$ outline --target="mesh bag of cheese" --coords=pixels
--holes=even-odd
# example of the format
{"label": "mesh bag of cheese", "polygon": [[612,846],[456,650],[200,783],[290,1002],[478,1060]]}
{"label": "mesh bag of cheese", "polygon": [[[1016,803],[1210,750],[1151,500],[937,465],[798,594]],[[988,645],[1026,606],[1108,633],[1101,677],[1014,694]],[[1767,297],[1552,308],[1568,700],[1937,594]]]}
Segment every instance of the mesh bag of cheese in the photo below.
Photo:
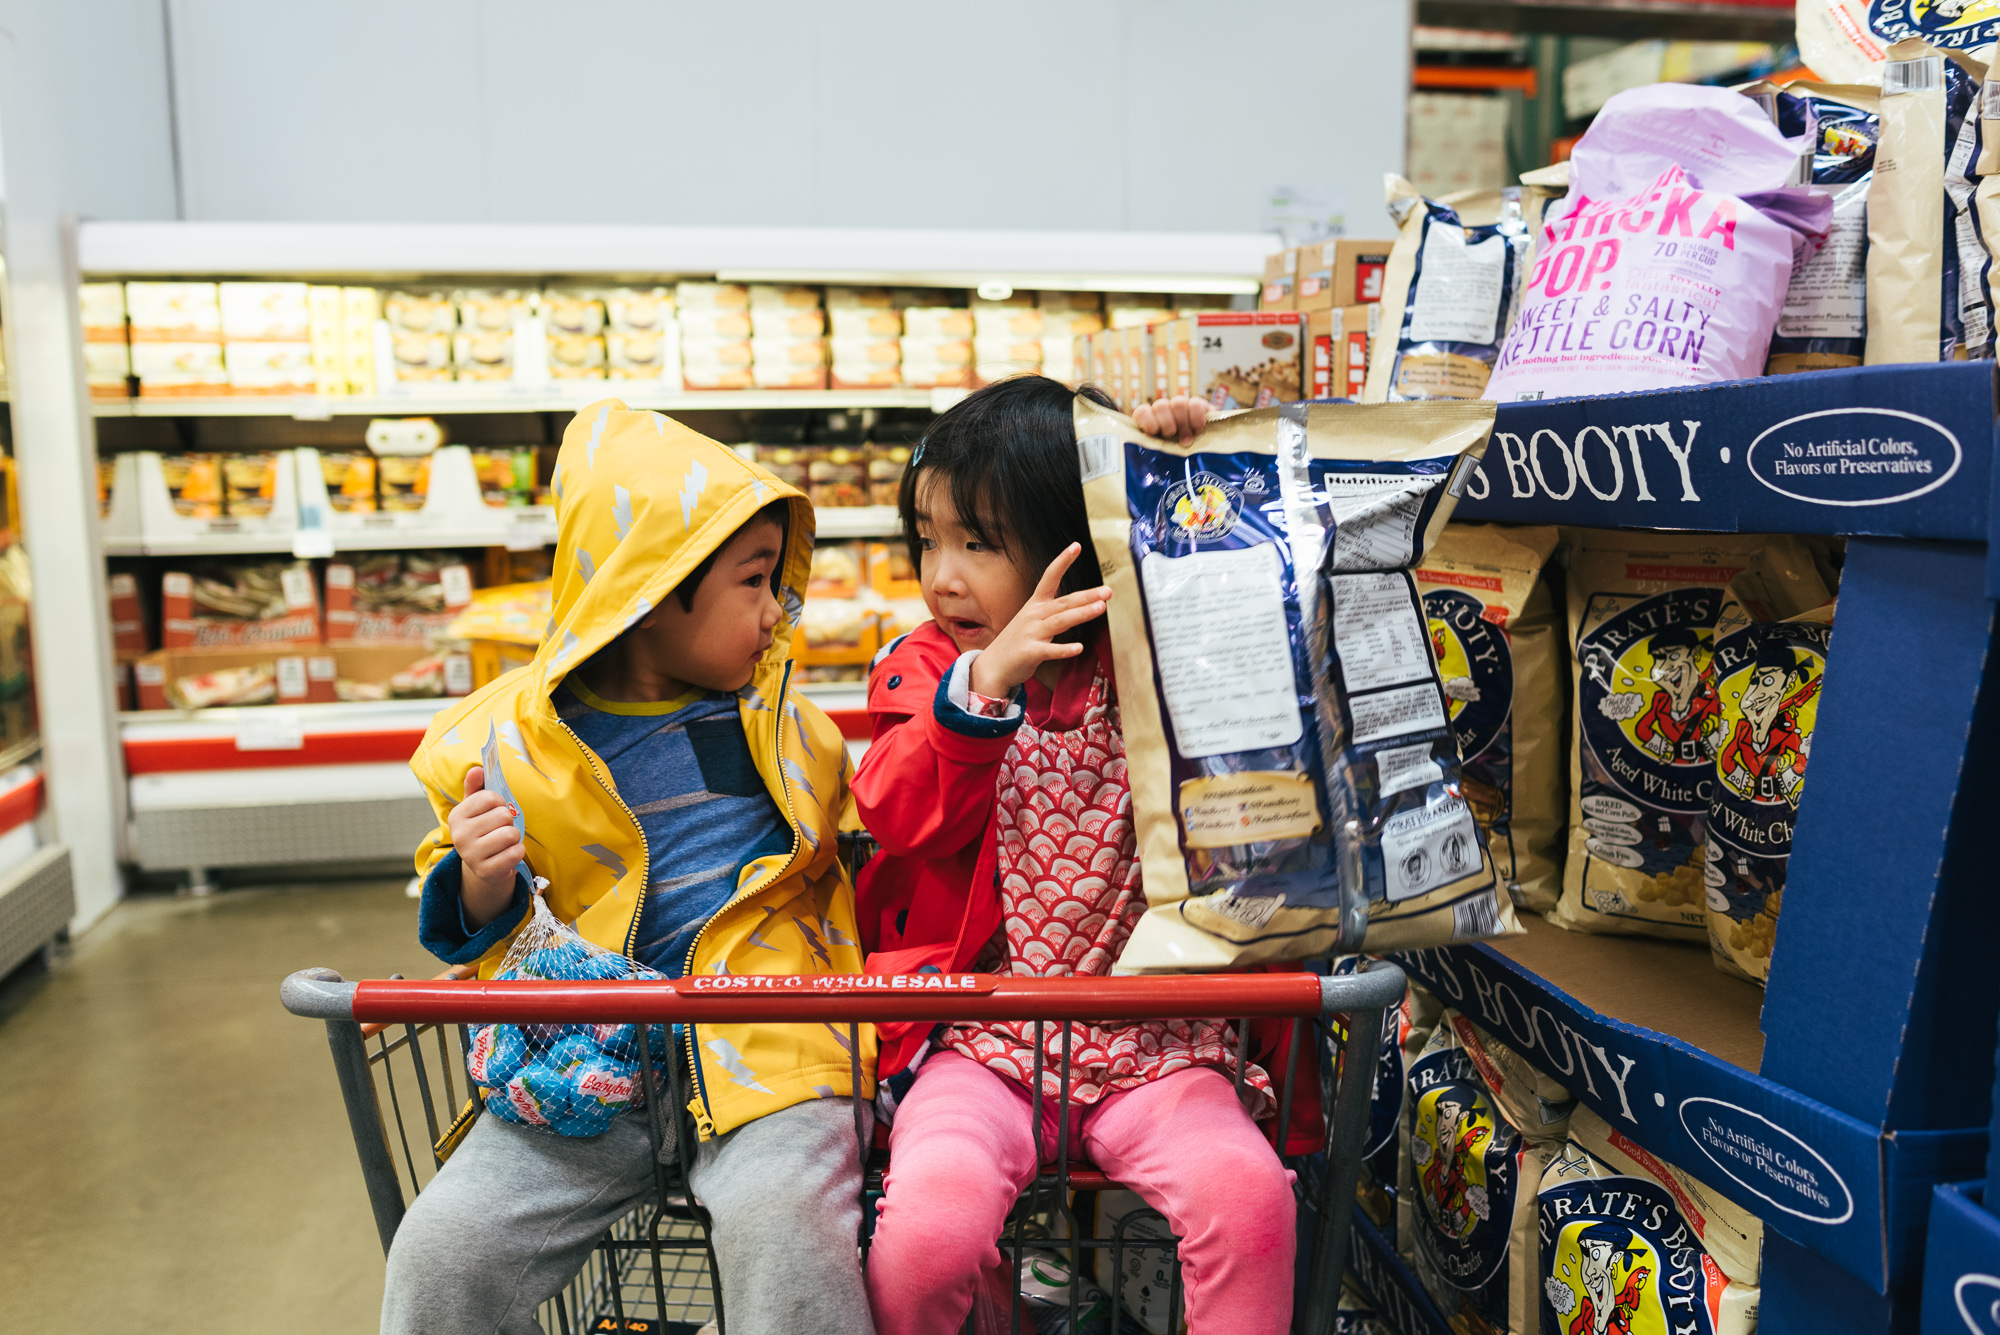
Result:
{"label": "mesh bag of cheese", "polygon": [[[1409,892],[1437,890],[1434,843],[1460,831],[1448,869],[1460,881],[1483,867],[1472,821],[1454,822],[1456,758],[1408,572],[1446,520],[1492,428],[1485,405],[1288,405],[1223,419],[1188,446],[1145,437],[1128,418],[1079,398],[1075,418],[1085,497],[1096,554],[1114,597],[1108,613],[1148,909],[1127,943],[1119,967],[1131,972],[1209,969],[1359,948],[1371,898],[1382,900],[1382,825],[1408,813],[1388,834],[1428,864]],[[1360,636],[1343,645],[1374,688],[1401,690],[1342,718],[1359,738],[1323,738],[1327,690],[1318,689],[1328,626]],[[1324,760],[1330,744],[1350,769],[1393,741],[1406,749],[1395,803],[1355,804],[1351,774],[1329,789]],[[1340,610],[1319,616],[1329,578],[1364,582],[1334,586]]]}
{"label": "mesh bag of cheese", "polygon": [[1540,1282],[1535,1187],[1564,1141],[1573,1104],[1568,1092],[1459,1013],[1448,1008],[1410,1069],[1399,1194],[1399,1248],[1453,1329],[1463,1335],[1508,1335],[1533,1328]]}
{"label": "mesh bag of cheese", "polygon": [[1558,542],[1556,528],[1449,524],[1415,573],[1461,759],[1463,793],[1482,832],[1497,874],[1518,907],[1541,912],[1553,907],[1559,894],[1564,823],[1562,732],[1567,685],[1559,620],[1541,570]]}
{"label": "mesh bag of cheese", "polygon": [[1567,1141],[1542,1173],[1535,1205],[1540,1256],[1539,1329],[1547,1335],[1612,1331],[1687,1332],[1691,1335],[1748,1335],[1756,1329],[1759,1301],[1761,1221],[1661,1159],[1581,1106],[1570,1118]]}
{"label": "mesh bag of cheese", "polygon": [[1708,939],[1704,872],[1717,757],[1726,739],[1713,659],[1716,627],[1727,600],[1734,598],[1758,620],[1780,620],[1825,603],[1829,596],[1807,544],[1791,536],[1650,534],[1581,530],[1574,539],[1567,584],[1573,679],[1569,840],[1561,897],[1548,919],[1561,926],[1592,932],[1648,934],[1695,941]]}
{"label": "mesh bag of cheese", "polygon": [[1366,402],[1480,398],[1516,311],[1528,240],[1520,189],[1464,191],[1430,201],[1402,177],[1386,177],[1387,206],[1400,231],[1384,273],[1381,326],[1388,339],[1383,356],[1372,356],[1362,398]]}
{"label": "mesh bag of cheese", "polygon": [[1801,798],[1834,609],[1831,603],[1783,621],[1755,621],[1739,600],[1730,597],[1718,618],[1712,660],[1721,712],[1715,782],[1710,803],[1704,871],[1709,940],[1718,968],[1761,984],[1767,980],[1798,804]]}
{"label": "mesh bag of cheese", "polygon": [[1794,262],[1824,240],[1831,204],[1825,191],[1787,186],[1807,145],[1804,135],[1788,140],[1759,103],[1724,88],[1659,83],[1618,93],[1606,103],[1572,153],[1569,194],[1544,210],[1537,253],[1516,320],[1483,393],[1501,401],[1665,388],[1760,376]]}

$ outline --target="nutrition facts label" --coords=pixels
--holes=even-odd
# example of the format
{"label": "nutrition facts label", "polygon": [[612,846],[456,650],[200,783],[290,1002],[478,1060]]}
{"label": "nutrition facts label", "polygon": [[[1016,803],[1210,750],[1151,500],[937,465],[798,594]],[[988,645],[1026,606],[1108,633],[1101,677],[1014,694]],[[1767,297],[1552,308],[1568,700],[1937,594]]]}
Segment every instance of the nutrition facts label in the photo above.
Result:
{"label": "nutrition facts label", "polygon": [[1436,762],[1429,742],[1409,747],[1386,749],[1376,754],[1379,796],[1386,797],[1409,788],[1427,787],[1431,782],[1443,781],[1443,768]]}
{"label": "nutrition facts label", "polygon": [[1275,547],[1265,542],[1249,548],[1205,551],[1178,558],[1148,553],[1140,568],[1153,635],[1153,650],[1178,749],[1184,757],[1193,758],[1287,746],[1300,740],[1302,727],[1281,589],[1282,563]]}
{"label": "nutrition facts label", "polygon": [[1320,477],[1320,492],[1334,521],[1335,532],[1325,565],[1338,570],[1379,570],[1411,564],[1418,554],[1413,548],[1424,494],[1444,480],[1439,476],[1328,471]]}
{"label": "nutrition facts label", "polygon": [[1430,678],[1434,657],[1410,577],[1399,572],[1334,576],[1328,582],[1332,592],[1332,627],[1344,683],[1349,692],[1360,692]]}

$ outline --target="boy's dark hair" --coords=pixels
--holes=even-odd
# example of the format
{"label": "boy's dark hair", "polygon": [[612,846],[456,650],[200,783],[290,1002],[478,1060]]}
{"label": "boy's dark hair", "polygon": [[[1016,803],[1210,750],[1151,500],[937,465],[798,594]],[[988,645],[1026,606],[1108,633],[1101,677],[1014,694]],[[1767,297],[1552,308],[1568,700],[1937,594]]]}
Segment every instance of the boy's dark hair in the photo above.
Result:
{"label": "boy's dark hair", "polygon": [[[917,529],[918,486],[944,485],[962,524],[976,540],[1004,551],[1026,574],[1032,584],[1070,542],[1081,543],[1081,551],[1064,576],[1059,592],[1067,594],[1102,584],[1083,499],[1072,402],[1077,393],[1108,409],[1115,405],[1093,385],[1075,392],[1054,378],[1021,374],[979,389],[933,421],[906,470],[898,496],[898,510],[913,567],[921,570],[921,542]],[[1078,637],[1073,630],[1059,637],[1073,643]],[[1091,631],[1092,622],[1075,631]]]}
{"label": "boy's dark hair", "polygon": [[[789,501],[779,500],[766,505],[707,554],[682,580],[673,591],[686,611],[691,613],[694,599],[702,582],[713,566],[719,554],[743,529],[762,521],[768,520],[778,525],[782,535],[788,536]],[[783,541],[778,566],[780,573],[783,567]]]}

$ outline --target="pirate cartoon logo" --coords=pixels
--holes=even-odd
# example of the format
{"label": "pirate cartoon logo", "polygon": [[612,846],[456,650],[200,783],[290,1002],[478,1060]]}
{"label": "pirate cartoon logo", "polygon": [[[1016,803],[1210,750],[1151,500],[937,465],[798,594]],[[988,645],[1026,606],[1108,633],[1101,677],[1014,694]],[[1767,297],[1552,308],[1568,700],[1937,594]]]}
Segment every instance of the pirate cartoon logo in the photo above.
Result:
{"label": "pirate cartoon logo", "polygon": [[1777,635],[1761,636],[1744,670],[1723,683],[1727,737],[1716,759],[1720,781],[1739,797],[1758,804],[1797,807],[1810,745],[1812,708],[1820,686],[1818,655],[1796,648]]}
{"label": "pirate cartoon logo", "polygon": [[2000,29],[2000,0],[1869,0],[1867,9],[1869,25],[1886,46],[1909,36],[1923,36],[1935,46],[1953,49],[1969,49],[1991,43]]}
{"label": "pirate cartoon logo", "polygon": [[1161,501],[1155,522],[1162,531],[1191,542],[1212,541],[1222,538],[1232,531],[1242,508],[1241,488],[1214,473],[1203,471],[1190,474],[1171,484]]}
{"label": "pirate cartoon logo", "polygon": [[1509,726],[1514,689],[1512,657],[1501,614],[1461,588],[1432,588],[1423,593],[1422,600],[1433,652],[1437,658],[1453,732],[1464,761],[1462,770],[1463,794],[1479,825],[1494,840],[1505,840],[1510,827],[1511,737]]}
{"label": "pirate cartoon logo", "polygon": [[1465,1242],[1490,1215],[1486,1152],[1495,1145],[1495,1115],[1484,1091],[1471,1081],[1455,1080],[1427,1091],[1419,1100],[1411,1150],[1417,1165],[1417,1188],[1422,1207],[1434,1228],[1452,1241]]}
{"label": "pirate cartoon logo", "polygon": [[1585,623],[1594,627],[1579,637],[1577,651],[1580,668],[1578,712],[1585,738],[1610,783],[1647,806],[1688,813],[1705,812],[1714,760],[1724,738],[1721,706],[1711,659],[1711,644],[1720,590],[1683,587],[1623,607],[1593,608]]}
{"label": "pirate cartoon logo", "polygon": [[1654,1335],[1669,1329],[1657,1287],[1657,1261],[1645,1239],[1623,1223],[1601,1220],[1575,1223],[1564,1229],[1557,1241],[1553,1263],[1544,1281],[1545,1298],[1556,1319],[1554,1329],[1564,1335]]}

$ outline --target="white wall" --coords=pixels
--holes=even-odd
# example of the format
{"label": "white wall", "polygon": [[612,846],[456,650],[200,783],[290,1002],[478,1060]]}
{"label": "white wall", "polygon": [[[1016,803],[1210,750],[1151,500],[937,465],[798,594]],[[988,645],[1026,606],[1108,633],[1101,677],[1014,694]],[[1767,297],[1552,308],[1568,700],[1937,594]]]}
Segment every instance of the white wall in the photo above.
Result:
{"label": "white wall", "polygon": [[74,214],[137,219],[173,218],[176,210],[162,12],[157,0],[0,1],[0,159],[4,159],[7,357],[24,534],[35,581],[32,618],[44,759],[55,837],[70,845],[78,904],[75,928],[86,927],[109,909],[122,890],[115,861],[123,822],[124,790],[114,727],[103,566],[97,540],[94,431],[85,400],[73,268],[64,244],[62,218]]}
{"label": "white wall", "polygon": [[337,6],[275,5],[263,0],[171,0],[186,217],[195,219],[814,224],[1254,231],[1271,185],[1338,186],[1348,191],[1350,230],[1378,230],[1382,173],[1403,168],[1408,0],[1016,0],[1006,5],[874,0],[605,0],[556,8],[523,0],[352,0]]}

